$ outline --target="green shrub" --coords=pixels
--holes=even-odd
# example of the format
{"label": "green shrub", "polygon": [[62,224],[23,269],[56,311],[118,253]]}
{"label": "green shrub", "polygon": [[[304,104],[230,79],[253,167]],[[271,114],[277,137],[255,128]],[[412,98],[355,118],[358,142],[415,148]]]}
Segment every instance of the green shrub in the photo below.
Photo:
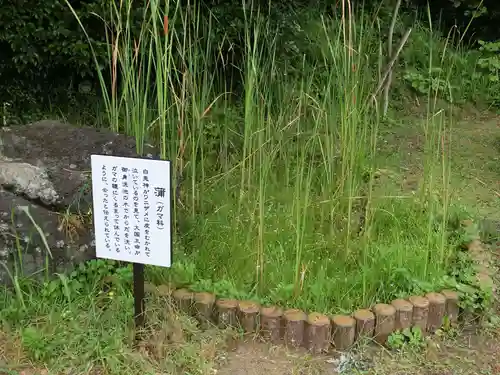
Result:
{"label": "green shrub", "polygon": [[491,82],[499,82],[500,66],[500,41],[491,42],[487,42],[480,40],[479,43],[482,46],[478,49],[483,53],[483,57],[478,60],[478,65],[488,77]]}
{"label": "green shrub", "polygon": [[[47,107],[60,99],[67,101],[70,92],[77,92],[78,84],[83,80],[92,80],[95,74],[91,51],[87,40],[71,12],[63,1],[53,0],[42,1],[36,0],[5,0],[0,8],[0,47],[2,51],[0,58],[0,75],[2,79],[3,89],[0,93],[0,102],[10,102],[13,112],[22,108],[22,112],[42,106]],[[84,23],[89,26],[90,32],[98,57],[106,57],[103,21],[93,15],[93,12],[100,14],[107,0],[80,2],[78,11]],[[103,64],[107,61],[103,58]]]}
{"label": "green shrub", "polygon": [[[81,30],[73,15],[64,2],[53,0],[42,1],[36,0],[6,0],[0,8],[0,42],[3,48],[3,52],[0,64],[0,70],[2,74],[16,73],[22,76],[47,78],[55,71],[62,68],[71,73],[83,77],[93,76],[95,68],[92,63],[92,56],[88,42]],[[103,14],[107,0],[83,1],[77,10],[81,19],[85,24],[90,26],[90,35],[99,56],[105,57],[104,32],[103,24],[92,13]]]}

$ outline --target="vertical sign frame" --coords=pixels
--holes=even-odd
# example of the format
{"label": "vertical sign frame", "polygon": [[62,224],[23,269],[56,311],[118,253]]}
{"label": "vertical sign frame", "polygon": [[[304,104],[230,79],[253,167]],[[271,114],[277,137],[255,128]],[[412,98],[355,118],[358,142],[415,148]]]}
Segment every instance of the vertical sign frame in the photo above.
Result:
{"label": "vertical sign frame", "polygon": [[94,230],[96,247],[96,257],[128,262],[133,264],[135,325],[137,329],[142,328],[144,324],[144,264],[170,268],[172,261],[173,234],[172,225],[172,173],[171,162],[167,160],[112,156],[108,155],[91,155]]}

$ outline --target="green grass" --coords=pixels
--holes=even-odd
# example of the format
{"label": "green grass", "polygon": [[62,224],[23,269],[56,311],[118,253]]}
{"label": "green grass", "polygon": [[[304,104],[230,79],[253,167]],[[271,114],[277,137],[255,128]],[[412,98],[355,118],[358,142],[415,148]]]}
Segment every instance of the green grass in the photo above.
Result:
{"label": "green grass", "polygon": [[168,300],[153,294],[146,299],[147,311],[147,322],[139,350],[134,343],[132,280],[132,267],[118,269],[110,262],[99,260],[81,266],[72,273],[41,285],[16,280],[19,293],[11,293],[5,290],[0,291],[0,372],[11,370],[13,374],[32,373],[40,374],[43,369],[48,375],[65,374],[68,370],[75,374],[155,374],[159,373],[208,374],[215,364],[217,351],[224,348],[228,332],[212,329],[202,333],[193,319],[179,314],[173,309]]}
{"label": "green grass", "polygon": [[[499,217],[500,202],[498,193],[500,188],[498,183],[499,179],[498,160],[500,154],[495,146],[500,130],[498,118],[495,114],[478,109],[467,107],[460,110],[454,115],[456,119],[450,143],[453,151],[452,160],[452,172],[450,178],[450,195],[454,206],[461,206],[468,211],[471,216],[481,218],[489,218],[497,221]],[[422,142],[419,125],[422,121],[417,110],[413,107],[412,113],[404,116],[396,121],[390,126],[386,126],[381,133],[384,144],[381,149],[381,155],[384,163],[379,165],[388,169],[392,174],[394,184],[402,184],[407,189],[413,189],[415,185],[415,179],[421,174]]]}
{"label": "green grass", "polygon": [[[246,296],[263,301],[331,312],[348,310],[416,291],[440,287],[447,272],[454,244],[448,242],[450,152],[442,141],[450,137],[452,120],[432,104],[439,90],[427,86],[428,105],[426,118],[420,129],[423,139],[422,180],[416,192],[396,191],[378,180],[380,118],[377,101],[372,100],[384,68],[382,32],[372,16],[357,14],[354,8],[332,19],[321,18],[298,24],[308,42],[304,56],[295,56],[304,74],[285,75],[277,53],[278,36],[265,20],[265,15],[250,6],[245,15],[244,93],[241,106],[235,106],[228,93],[220,90],[214,56],[222,47],[211,44],[211,19],[201,19],[197,10],[159,9],[156,1],[151,1],[141,31],[134,37],[126,16],[127,2],[122,9],[111,8],[114,36],[110,38],[111,83],[101,76],[109,122],[115,131],[123,131],[136,137],[139,153],[144,138],[158,141],[162,157],[174,160],[176,181],[181,181],[182,191],[175,205],[174,222],[177,234],[174,250],[176,262],[171,270],[153,269],[150,276],[157,282],[172,281],[227,296]],[[441,52],[429,49],[427,68],[429,72],[446,63],[448,42]],[[182,25],[180,29],[173,28],[163,36],[163,14],[173,14],[169,23]],[[442,80],[448,79],[453,71],[442,68]],[[432,42],[437,38],[430,32],[419,31]]]}
{"label": "green grass", "polygon": [[[463,80],[463,76],[476,71],[477,54],[451,45],[456,36],[443,37],[421,24],[415,25],[394,75],[393,100],[388,118],[380,117],[378,101],[371,100],[384,66],[385,32],[374,15],[344,13],[331,18],[297,16],[294,54],[281,55],[282,36],[266,22],[266,14],[248,10],[244,34],[243,98],[236,98],[217,73],[222,46],[213,43],[213,19],[202,19],[195,6],[188,11],[173,7],[164,11],[152,0],[140,31],[131,27],[127,18],[127,0],[119,10],[112,4],[106,19],[113,24],[114,36],[109,35],[110,80],[100,75],[106,111],[99,116],[114,130],[135,136],[139,153],[144,140],[156,142],[163,157],[175,162],[175,179],[182,188],[173,213],[176,233],[172,269],[147,268],[147,279],[159,283],[169,282],[215,293],[220,297],[252,298],[266,304],[277,304],[330,313],[345,312],[412,293],[422,293],[448,285],[446,275],[464,273],[453,263],[458,239],[447,222],[478,210],[478,215],[498,217],[498,129],[498,119],[456,116],[450,103],[471,99],[472,94],[491,95],[495,86],[486,79]],[[31,364],[48,367],[55,375],[71,369],[78,374],[137,374],[209,374],[216,363],[218,350],[224,349],[226,333],[215,330],[202,333],[191,319],[179,315],[159,296],[148,300],[147,347],[138,351],[133,348],[131,277],[130,268],[115,270],[108,262],[94,261],[42,285],[13,276],[15,289],[0,291],[0,371],[5,367],[20,370]],[[162,14],[169,13],[172,27],[164,36]],[[403,35],[404,23],[397,24]]]}

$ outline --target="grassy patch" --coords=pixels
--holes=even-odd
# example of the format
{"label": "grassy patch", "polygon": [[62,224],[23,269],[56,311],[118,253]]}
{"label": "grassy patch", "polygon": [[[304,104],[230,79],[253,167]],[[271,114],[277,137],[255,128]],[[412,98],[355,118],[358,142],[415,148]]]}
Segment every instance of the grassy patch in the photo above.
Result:
{"label": "grassy patch", "polygon": [[[380,89],[389,59],[384,56],[386,31],[378,24],[377,16],[367,15],[345,3],[344,11],[329,18],[298,18],[293,20],[298,37],[293,41],[298,53],[284,60],[278,47],[282,37],[257,7],[245,8],[242,66],[243,95],[236,102],[221,82],[218,54],[224,47],[212,43],[212,19],[203,19],[195,6],[185,11],[168,2],[165,9],[153,0],[146,9],[141,30],[131,28],[125,3],[121,9],[111,5],[109,57],[111,64],[110,80],[100,76],[110,127],[136,136],[138,152],[146,139],[158,143],[162,157],[173,160],[177,184],[174,221],[176,229],[175,264],[171,270],[151,269],[150,274],[154,281],[189,285],[196,290],[211,290],[222,296],[241,297],[323,311],[344,311],[414,292],[422,292],[444,286],[456,245],[449,233],[448,219],[456,210],[452,208],[453,160],[453,115],[439,107],[437,98],[448,92],[447,101],[453,101],[452,81],[460,52],[452,47],[454,35],[445,40],[420,24],[415,25],[411,40],[418,47],[402,46],[402,57],[422,74],[432,75],[416,90],[427,97],[424,119],[413,127],[404,127],[418,153],[411,151],[412,175],[400,178],[403,162],[399,143],[390,144],[387,122],[379,113]],[[169,14],[169,23],[180,27],[165,29],[163,15]],[[389,153],[394,145],[398,152]]]}
{"label": "grassy patch", "polygon": [[[498,168],[500,154],[496,145],[500,131],[499,118],[494,114],[472,108],[457,109],[456,113],[452,114],[455,119],[450,140],[451,159],[450,190],[451,200],[456,207],[461,207],[469,212],[471,216],[486,217],[495,220],[499,219],[500,189],[499,181],[500,172]],[[417,187],[418,180],[422,173],[422,163],[424,151],[424,142],[421,129],[423,120],[416,113],[389,124],[381,132],[382,142],[380,154],[382,160],[380,165],[390,170],[395,176],[397,183],[403,182],[403,187],[411,190]]]}
{"label": "grassy patch", "polygon": [[134,343],[133,310],[133,298],[131,294],[131,268],[117,268],[114,263],[99,260],[88,263],[72,273],[41,285],[18,281],[17,294],[3,290],[0,296],[2,350],[0,354],[0,369],[19,370],[28,370],[34,366],[41,370],[40,366],[44,366],[53,374],[64,374],[69,370],[76,374],[138,374],[177,373],[208,374],[215,365],[218,351],[225,348],[228,332],[216,330],[200,331],[195,321],[176,312],[166,299],[151,294],[147,301],[148,310],[146,327],[143,335],[145,339],[137,347]]}
{"label": "grassy patch", "polygon": [[[308,12],[291,20],[293,35],[282,35],[267,22],[265,13],[251,7],[246,8],[242,52],[242,92],[233,92],[220,72],[226,69],[222,45],[213,44],[213,18],[201,18],[198,8],[181,9],[167,1],[164,9],[154,0],[146,6],[141,29],[129,24],[127,1],[109,5],[109,45],[110,73],[100,75],[105,113],[98,118],[114,130],[135,136],[139,153],[145,140],[156,143],[162,156],[174,162],[176,186],[174,266],[169,270],[147,267],[148,279],[157,283],[169,282],[215,293],[220,297],[245,298],[330,313],[347,312],[376,302],[470,282],[474,275],[470,260],[455,248],[463,239],[450,223],[471,215],[499,217],[499,119],[492,115],[455,113],[454,103],[471,99],[477,91],[481,98],[493,98],[497,85],[484,76],[477,77],[479,52],[472,53],[453,44],[454,34],[444,38],[421,24],[414,25],[408,44],[403,48],[395,77],[393,96],[398,96],[387,118],[380,115],[379,95],[375,95],[388,60],[384,55],[386,34],[376,15],[365,15],[345,3],[344,12],[325,19]],[[131,277],[130,268],[118,268],[111,262],[95,261],[41,285],[14,277],[14,290],[0,291],[0,372],[6,366],[17,371],[33,364],[47,366],[53,373],[110,374],[209,374],[217,364],[219,350],[224,350],[233,333],[214,330],[202,332],[192,320],[179,314],[158,296],[148,300],[147,339],[138,351],[133,348]],[[75,216],[61,212],[61,228],[72,236],[91,218],[91,211]],[[422,339],[411,332],[393,338],[399,346],[422,346]],[[292,366],[315,373],[322,372],[301,359]],[[474,289],[466,302],[475,308],[483,296]],[[407,370],[397,356],[391,356],[398,370]],[[398,22],[396,35],[403,35],[407,25]],[[169,14],[170,29],[164,27],[164,15]]]}

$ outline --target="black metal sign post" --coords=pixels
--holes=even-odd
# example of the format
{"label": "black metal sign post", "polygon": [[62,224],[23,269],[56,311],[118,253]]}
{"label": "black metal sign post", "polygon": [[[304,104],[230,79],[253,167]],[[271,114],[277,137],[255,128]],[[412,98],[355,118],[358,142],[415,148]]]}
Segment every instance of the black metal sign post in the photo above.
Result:
{"label": "black metal sign post", "polygon": [[133,263],[133,283],[134,305],[134,309],[135,335],[136,341],[140,340],[140,334],[144,326],[145,317],[144,314],[145,310],[144,289],[144,264],[137,263]]}

